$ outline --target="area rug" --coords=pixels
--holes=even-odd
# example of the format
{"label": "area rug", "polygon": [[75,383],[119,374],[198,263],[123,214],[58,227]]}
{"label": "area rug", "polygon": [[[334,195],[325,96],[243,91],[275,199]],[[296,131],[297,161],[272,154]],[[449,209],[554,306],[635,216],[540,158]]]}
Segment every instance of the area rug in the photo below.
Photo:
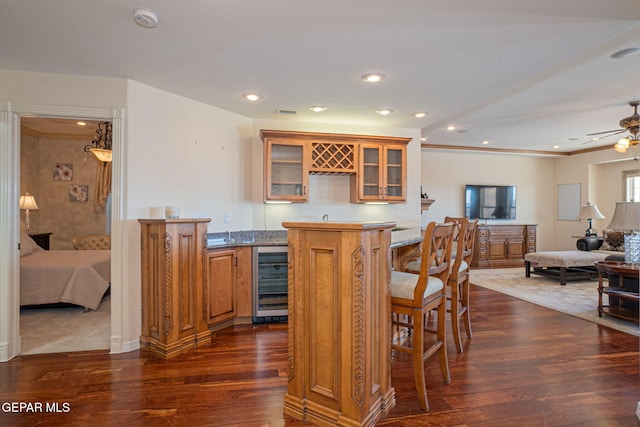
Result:
{"label": "area rug", "polygon": [[96,310],[85,312],[83,308],[79,306],[47,308],[35,308],[21,309],[20,315],[21,355],[80,351],[104,349],[109,349],[110,343],[110,295],[106,295]]}
{"label": "area rug", "polygon": [[569,281],[565,286],[561,286],[558,280],[554,280],[533,274],[529,278],[525,278],[525,268],[490,269],[481,269],[471,270],[470,283],[521,299],[539,305],[622,331],[633,335],[640,336],[640,330],[638,324],[609,316],[604,313],[602,319],[598,315],[598,279],[579,281]]}

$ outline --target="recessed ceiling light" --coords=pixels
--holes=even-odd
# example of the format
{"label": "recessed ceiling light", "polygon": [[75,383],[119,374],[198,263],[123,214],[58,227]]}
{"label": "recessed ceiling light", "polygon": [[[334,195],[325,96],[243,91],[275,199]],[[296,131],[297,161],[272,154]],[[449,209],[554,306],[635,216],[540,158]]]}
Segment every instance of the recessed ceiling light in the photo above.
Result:
{"label": "recessed ceiling light", "polygon": [[427,141],[427,137],[420,137],[420,140],[424,142]]}
{"label": "recessed ceiling light", "polygon": [[388,115],[394,111],[390,109],[379,109],[375,111],[377,113],[384,116]]}
{"label": "recessed ceiling light", "polygon": [[243,96],[242,97],[249,101],[257,101],[263,98],[263,96],[259,94],[255,93],[245,93],[241,95]]}
{"label": "recessed ceiling light", "polygon": [[158,23],[158,15],[153,11],[149,9],[145,8],[138,8],[133,11],[134,21],[140,26],[146,28],[155,28]]}
{"label": "recessed ceiling light", "polygon": [[558,149],[561,147],[559,145],[555,145],[551,147],[554,149]]}
{"label": "recessed ceiling light", "polygon": [[489,141],[487,140],[484,140],[480,142],[482,143],[480,144],[487,145],[489,144]]}
{"label": "recessed ceiling light", "polygon": [[425,112],[415,112],[417,113],[413,113],[412,115],[417,118],[422,118],[426,116],[428,114]]}
{"label": "recessed ceiling light", "polygon": [[595,137],[591,138],[591,141],[596,141],[600,140],[600,137]]}
{"label": "recessed ceiling light", "polygon": [[79,126],[86,126],[86,122],[82,121],[78,121],[76,124]]}
{"label": "recessed ceiling light", "polygon": [[380,82],[380,81],[385,79],[385,75],[384,75],[380,73],[370,73],[366,74],[361,77],[363,81],[370,83],[375,83]]}
{"label": "recessed ceiling light", "polygon": [[614,52],[610,57],[616,59],[624,58],[626,57],[635,55],[640,54],[640,48],[636,47],[631,47]]}
{"label": "recessed ceiling light", "polygon": [[324,106],[312,106],[308,108],[310,109],[310,110],[317,113],[326,111],[328,108]]}
{"label": "recessed ceiling light", "polygon": [[446,128],[447,131],[454,131],[456,128],[456,126],[454,125],[448,125]]}

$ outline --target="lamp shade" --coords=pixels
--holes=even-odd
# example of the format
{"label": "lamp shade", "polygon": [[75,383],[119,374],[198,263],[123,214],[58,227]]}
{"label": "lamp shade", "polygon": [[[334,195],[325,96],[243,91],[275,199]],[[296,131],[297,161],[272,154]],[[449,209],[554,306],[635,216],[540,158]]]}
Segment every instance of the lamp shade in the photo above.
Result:
{"label": "lamp shade", "polygon": [[604,219],[605,217],[599,210],[597,206],[588,202],[581,209],[576,219]]}
{"label": "lamp shade", "polygon": [[25,193],[25,195],[20,197],[19,205],[21,210],[36,210],[40,209],[38,207],[34,196],[29,194],[30,193]]}
{"label": "lamp shade", "polygon": [[640,231],[640,202],[616,202],[615,210],[611,222],[608,227],[609,229],[623,231]]}

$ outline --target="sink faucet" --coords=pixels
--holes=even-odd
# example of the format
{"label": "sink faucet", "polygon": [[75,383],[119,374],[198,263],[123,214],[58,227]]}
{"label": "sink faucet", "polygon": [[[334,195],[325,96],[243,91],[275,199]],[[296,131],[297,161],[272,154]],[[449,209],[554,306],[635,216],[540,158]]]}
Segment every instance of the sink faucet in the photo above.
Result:
{"label": "sink faucet", "polygon": [[326,222],[327,220],[328,222],[329,218],[328,214],[324,214],[322,218],[322,220]]}

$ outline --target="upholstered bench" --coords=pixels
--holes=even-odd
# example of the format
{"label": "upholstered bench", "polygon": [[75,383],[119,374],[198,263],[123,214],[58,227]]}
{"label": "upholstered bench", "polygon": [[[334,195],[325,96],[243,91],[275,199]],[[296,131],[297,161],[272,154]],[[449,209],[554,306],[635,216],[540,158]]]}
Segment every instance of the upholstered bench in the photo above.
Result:
{"label": "upholstered bench", "polygon": [[538,274],[560,280],[560,285],[566,285],[566,281],[598,277],[598,273],[595,267],[595,262],[605,260],[608,254],[588,251],[549,251],[547,252],[534,252],[525,254],[525,273],[526,277],[530,277],[530,273]]}

